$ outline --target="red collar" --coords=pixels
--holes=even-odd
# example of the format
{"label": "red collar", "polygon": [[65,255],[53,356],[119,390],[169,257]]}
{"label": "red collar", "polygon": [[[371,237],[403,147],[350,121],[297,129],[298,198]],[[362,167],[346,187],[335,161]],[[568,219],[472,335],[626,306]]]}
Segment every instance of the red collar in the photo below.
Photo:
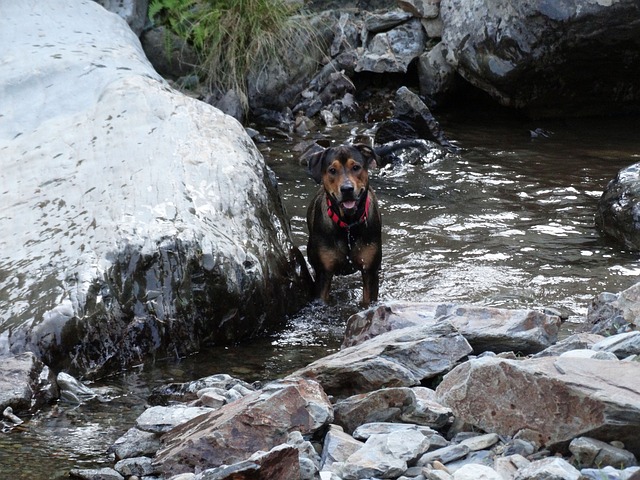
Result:
{"label": "red collar", "polygon": [[350,228],[363,223],[366,223],[369,211],[370,202],[370,198],[367,191],[366,196],[365,207],[363,212],[359,219],[355,222],[348,224],[341,219],[337,212],[335,207],[330,198],[329,195],[326,195],[327,205],[328,206],[327,211],[328,216],[330,217],[332,221],[342,228],[349,230]]}

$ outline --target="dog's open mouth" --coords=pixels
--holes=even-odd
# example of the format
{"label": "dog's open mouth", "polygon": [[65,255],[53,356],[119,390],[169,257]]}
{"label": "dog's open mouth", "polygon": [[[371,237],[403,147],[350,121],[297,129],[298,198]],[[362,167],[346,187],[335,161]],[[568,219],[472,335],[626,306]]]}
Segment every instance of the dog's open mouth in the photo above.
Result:
{"label": "dog's open mouth", "polygon": [[345,211],[350,211],[355,209],[357,205],[357,202],[354,200],[347,200],[349,201],[344,201],[342,202],[342,206]]}

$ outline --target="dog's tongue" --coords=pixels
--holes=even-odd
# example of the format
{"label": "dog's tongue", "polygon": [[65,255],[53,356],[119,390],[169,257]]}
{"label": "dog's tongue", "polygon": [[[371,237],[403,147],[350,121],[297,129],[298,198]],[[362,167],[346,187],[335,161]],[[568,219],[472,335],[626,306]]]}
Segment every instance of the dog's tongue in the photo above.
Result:
{"label": "dog's tongue", "polygon": [[342,205],[344,209],[350,210],[355,208],[356,206],[356,201],[354,200],[349,200],[351,201],[346,201],[342,202]]}

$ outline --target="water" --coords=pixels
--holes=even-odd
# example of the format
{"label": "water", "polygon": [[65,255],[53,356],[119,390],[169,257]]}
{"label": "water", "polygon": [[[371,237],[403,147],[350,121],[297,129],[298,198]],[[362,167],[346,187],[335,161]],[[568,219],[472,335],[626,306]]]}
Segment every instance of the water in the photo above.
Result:
{"label": "water", "polygon": [[[381,300],[471,303],[512,308],[529,307],[555,307],[565,312],[575,323],[585,314],[593,296],[605,291],[618,292],[634,284],[640,272],[640,257],[600,237],[593,223],[596,204],[607,182],[623,167],[640,161],[639,118],[529,122],[494,112],[453,112],[439,118],[447,134],[464,151],[459,155],[450,155],[438,161],[372,171],[372,182],[381,204],[384,225]],[[362,286],[357,274],[334,280],[333,301],[329,306],[310,305],[289,321],[289,328],[280,334],[245,346],[218,348],[180,360],[158,360],[96,384],[106,401],[77,406],[62,405],[35,416],[21,428],[0,436],[0,478],[63,479],[70,468],[112,465],[105,449],[132,425],[134,420],[144,409],[146,399],[153,386],[176,381],[186,381],[216,373],[228,373],[249,381],[278,377],[338,349],[346,318],[357,311]],[[294,240],[304,252],[307,237],[305,219],[306,206],[316,188],[292,151],[298,140],[278,139],[262,147],[265,157],[279,178],[281,196],[291,220]],[[349,125],[322,132],[323,136],[339,143],[368,129],[369,125]],[[532,139],[530,131],[539,128],[552,133]]]}

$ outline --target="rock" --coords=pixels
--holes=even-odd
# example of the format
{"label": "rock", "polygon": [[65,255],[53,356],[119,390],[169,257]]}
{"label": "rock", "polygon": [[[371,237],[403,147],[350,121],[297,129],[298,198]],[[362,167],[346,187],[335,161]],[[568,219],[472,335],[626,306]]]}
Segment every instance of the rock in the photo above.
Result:
{"label": "rock", "polygon": [[321,463],[321,458],[316,451],[312,443],[306,440],[299,431],[294,431],[289,433],[287,440],[287,444],[297,448],[299,457],[299,467],[301,480],[312,480],[316,479],[320,469]]}
{"label": "rock", "polygon": [[114,468],[117,471],[125,477],[128,478],[133,475],[140,477],[152,475],[158,473],[152,464],[152,459],[148,457],[142,457],[126,458],[117,462]]}
{"label": "rock", "polygon": [[438,100],[452,89],[455,78],[455,69],[447,59],[447,55],[448,51],[444,43],[440,42],[437,45],[420,55],[418,63],[418,68],[420,87],[420,93],[425,96]]}
{"label": "rock", "polygon": [[490,433],[482,435],[475,435],[471,437],[461,441],[460,444],[469,447],[470,451],[475,451],[487,449],[491,447],[496,444],[499,440],[499,436],[494,433]]}
{"label": "rock", "polygon": [[398,431],[387,434],[377,434],[371,435],[360,449],[348,457],[347,461],[341,464],[337,463],[333,464],[332,470],[345,480],[376,477],[381,478],[396,478],[407,470],[407,462],[414,460],[429,448],[429,442],[419,431],[411,430],[402,432]]}
{"label": "rock", "polygon": [[567,337],[548,347],[540,352],[536,353],[532,358],[537,358],[547,356],[558,356],[569,351],[581,349],[590,349],[592,345],[605,338],[602,335],[586,333],[577,333]]}
{"label": "rock", "polygon": [[595,467],[612,466],[618,468],[625,468],[637,465],[636,457],[630,452],[624,449],[615,447],[605,442],[587,437],[579,437],[572,440],[569,446],[569,450],[574,456],[577,462],[583,467]]}
{"label": "rock", "polygon": [[636,355],[640,354],[640,331],[635,331],[631,332],[623,333],[608,337],[596,343],[592,347],[593,350],[598,352],[615,354],[615,356],[622,359],[632,355]]}
{"label": "rock", "polygon": [[345,462],[349,456],[362,447],[363,443],[355,439],[350,435],[344,432],[341,426],[335,425],[331,425],[324,439],[321,460],[321,470],[325,471],[330,469],[333,464],[337,462]]}
{"label": "rock", "polygon": [[[525,110],[532,117],[607,114],[637,111],[640,104],[640,50],[640,10],[635,1],[621,1],[567,0],[560,3],[471,0],[442,0],[440,10],[444,26],[442,39],[453,54],[457,72],[473,85],[485,91],[503,105]],[[596,18],[598,27],[593,27]]]}
{"label": "rock", "polygon": [[602,468],[586,469],[582,469],[580,473],[582,476],[580,480],[638,480],[640,477],[640,467],[632,467],[622,470],[618,470],[610,466],[607,466]]}
{"label": "rock", "polygon": [[183,77],[194,74],[196,65],[198,64],[198,57],[192,46],[172,32],[162,26],[158,26],[150,29],[143,32],[140,38],[144,52],[148,59],[152,64],[155,70],[165,78],[176,80]]}
{"label": "rock", "polygon": [[[374,434],[387,434],[399,431],[402,432],[410,430],[413,431],[418,431],[430,441],[431,447],[439,445],[442,440],[443,446],[449,443],[444,438],[440,437],[436,431],[429,427],[415,424],[382,422],[373,422],[371,423],[366,423],[359,426],[353,431],[353,438],[360,440],[365,440]],[[437,436],[440,439],[434,441]]]}
{"label": "rock", "polygon": [[562,357],[583,358],[589,358],[601,360],[618,360],[615,354],[608,352],[599,352],[594,350],[586,349],[580,349],[576,350],[571,350],[563,353],[558,356]]}
{"label": "rock", "polygon": [[117,439],[108,449],[108,453],[113,453],[117,461],[118,460],[129,458],[143,456],[151,456],[160,448],[161,444],[159,435],[153,432],[147,432],[134,427],[129,429],[126,433]]}
{"label": "rock", "polygon": [[80,404],[93,399],[97,397],[97,393],[92,389],[84,384],[74,377],[64,372],[60,372],[57,377],[56,381],[59,387],[61,400],[71,403]]}
{"label": "rock", "polygon": [[406,422],[436,428],[444,426],[450,419],[451,411],[434,401],[425,403],[419,392],[422,388],[405,388],[390,388],[379,390],[365,394],[356,395],[337,402],[334,406],[335,422],[343,427],[348,433],[353,432],[361,425],[374,422]]}
{"label": "rock", "polygon": [[550,457],[532,462],[529,465],[518,471],[515,480],[578,480],[580,477],[580,472],[565,460],[557,457]]}
{"label": "rock", "polygon": [[156,406],[146,409],[136,420],[136,427],[142,431],[154,433],[164,433],[174,429],[176,427],[184,424],[195,418],[202,416],[211,412],[211,409],[200,407],[191,407],[180,404],[165,406]]}
{"label": "rock", "polygon": [[548,357],[524,360],[506,360],[495,357],[486,357],[471,360],[457,367],[446,375],[435,391],[438,401],[452,409],[456,417],[479,429],[533,441],[539,446],[562,450],[576,436],[588,436],[604,441],[619,440],[625,443],[627,449],[633,453],[640,452],[640,438],[637,433],[640,423],[640,386],[637,381],[640,370],[640,363],[563,357]]}
{"label": "rock", "polygon": [[300,478],[300,472],[297,449],[288,445],[279,445],[266,452],[258,451],[247,460],[229,466],[225,465],[214,469],[208,469],[196,476],[194,480],[245,480],[268,479],[296,479]]}
{"label": "rock", "polygon": [[0,31],[4,62],[0,75],[6,101],[0,128],[3,162],[1,183],[14,186],[4,194],[0,229],[11,233],[0,240],[4,258],[0,261],[0,291],[6,304],[0,328],[0,356],[32,350],[49,367],[79,376],[93,376],[142,361],[149,355],[179,356],[199,350],[204,344],[235,342],[284,324],[284,315],[306,300],[305,261],[291,241],[288,223],[270,173],[260,153],[238,122],[208,105],[173,91],[148,62],[135,35],[124,21],[92,1],[46,2],[30,0],[3,4],[3,27]]}
{"label": "rock", "polygon": [[614,179],[609,182],[598,202],[595,219],[596,226],[606,235],[631,250],[636,251],[640,250],[640,214],[638,206],[640,199],[640,163],[635,163],[620,170]]}
{"label": "rock", "polygon": [[0,364],[0,412],[4,411],[7,407],[11,407],[12,411],[18,414],[32,412],[47,404],[54,402],[59,396],[58,389],[55,379],[49,369],[44,366],[31,351],[3,358]]}
{"label": "rock", "polygon": [[115,470],[111,468],[101,468],[99,469],[72,469],[69,473],[72,478],[83,480],[124,480],[124,477]]}
{"label": "rock", "polygon": [[297,430],[303,435],[310,435],[333,420],[333,411],[327,396],[316,382],[302,379],[276,381],[260,390],[178,427],[163,437],[164,446],[156,455],[155,459],[165,477],[190,471],[200,471],[224,465],[230,465],[247,460],[253,452],[260,450],[267,451],[285,442],[289,433]]}
{"label": "rock", "polygon": [[338,352],[318,360],[292,374],[293,377],[298,376],[318,380],[328,394],[342,397],[386,388],[418,385],[423,379],[431,378],[452,368],[456,362],[470,353],[471,348],[463,337],[457,334],[449,322],[442,322],[436,325],[425,325],[384,333],[375,338],[356,346],[345,348]]}
{"label": "rock", "polygon": [[440,0],[398,0],[398,6],[402,9],[410,13],[417,18],[436,18],[439,14],[439,8]]}
{"label": "rock", "polygon": [[227,374],[216,374],[193,381],[184,383],[173,383],[156,387],[152,391],[149,400],[152,404],[161,405],[165,405],[170,402],[177,401],[187,402],[196,399],[200,397],[200,392],[213,388],[218,390],[221,394],[225,395],[232,389],[239,387],[247,394],[255,390],[253,386],[242,380],[233,377]]}
{"label": "rock", "polygon": [[424,454],[416,463],[420,466],[426,466],[438,462],[446,464],[464,457],[471,451],[467,445],[457,444],[449,445]]}
{"label": "rock", "polygon": [[140,35],[147,21],[148,0],[95,0],[107,10],[118,15],[124,19],[136,35]]}
{"label": "rock", "polygon": [[516,454],[514,455],[510,455],[494,458],[494,470],[504,479],[512,479],[516,476],[518,469],[523,468],[531,462],[521,455]]}
{"label": "rock", "polygon": [[495,352],[515,351],[525,353],[535,353],[555,343],[560,325],[560,317],[547,315],[536,310],[510,309],[442,304],[387,302],[354,315],[348,319],[343,345],[348,346],[354,345],[385,332],[408,327],[414,325],[437,324],[443,321],[449,322],[467,339],[476,354],[487,350]]}
{"label": "rock", "polygon": [[503,480],[501,476],[492,468],[484,465],[476,464],[466,464],[453,473],[453,480]]}
{"label": "rock", "polygon": [[595,298],[588,310],[585,328],[590,329],[592,333],[608,336],[640,328],[640,282],[617,294],[604,293]]}
{"label": "rock", "polygon": [[[377,31],[386,27],[377,25],[373,26],[376,31],[363,30],[363,47],[359,54],[355,72],[372,72],[376,73],[397,72],[405,73],[410,63],[423,52],[425,44],[425,36],[419,19],[411,19],[390,30]],[[400,15],[410,15],[404,12]]]}

